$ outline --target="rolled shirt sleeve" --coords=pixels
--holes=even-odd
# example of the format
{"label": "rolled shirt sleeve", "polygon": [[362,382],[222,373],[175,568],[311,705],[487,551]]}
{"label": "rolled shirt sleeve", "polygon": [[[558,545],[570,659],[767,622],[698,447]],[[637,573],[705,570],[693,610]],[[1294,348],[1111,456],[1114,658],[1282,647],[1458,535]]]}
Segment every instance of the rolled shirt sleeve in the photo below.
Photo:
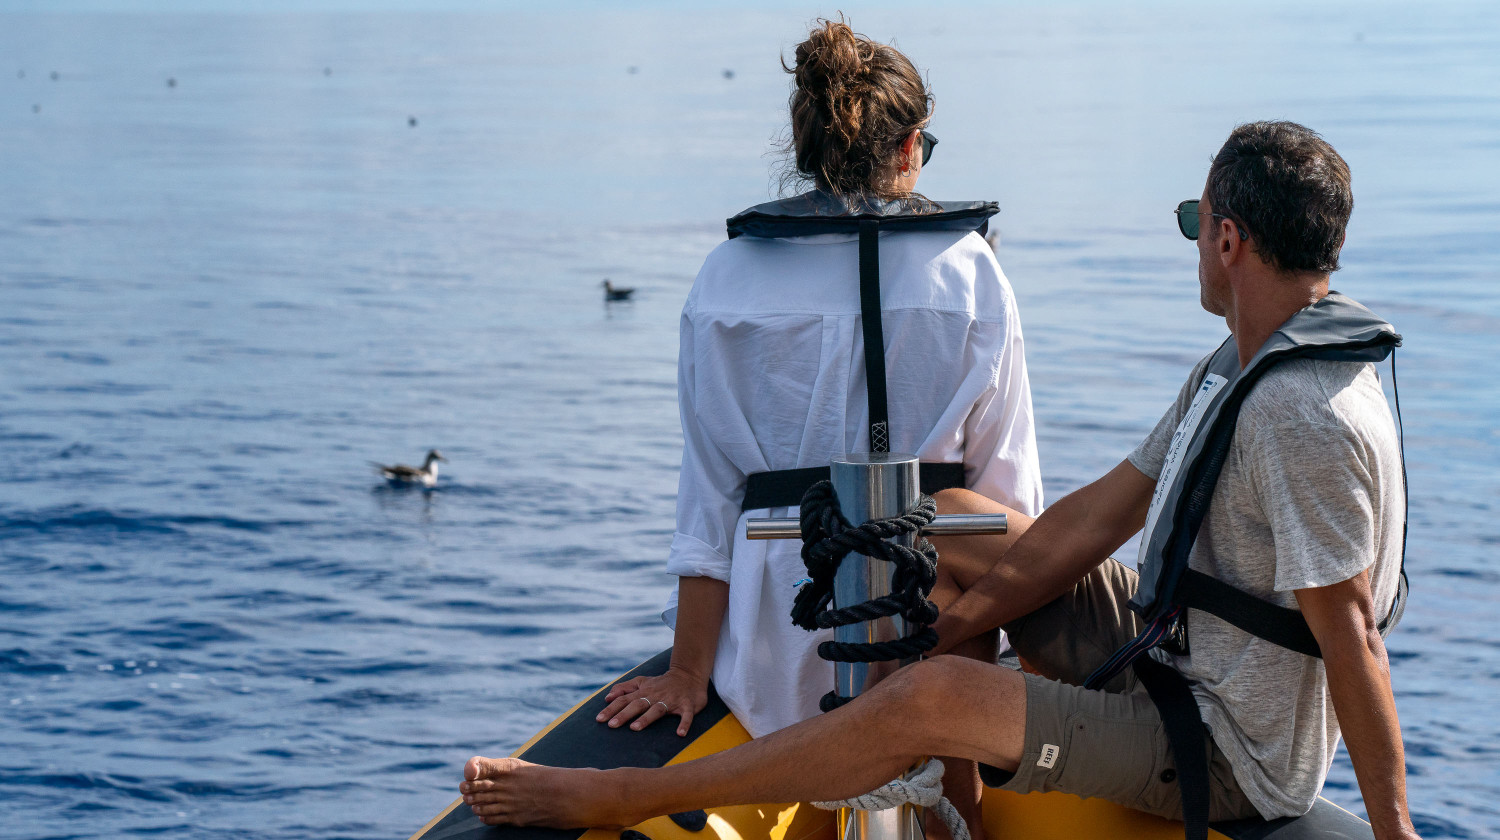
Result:
{"label": "rolled shirt sleeve", "polygon": [[684,443],[678,489],[675,530],[668,557],[667,572],[682,577],[708,577],[723,581],[729,581],[734,538],[733,529],[739,518],[746,477],[714,443],[700,421],[697,413],[695,336],[690,311],[685,310],[681,318],[678,372],[679,405]]}

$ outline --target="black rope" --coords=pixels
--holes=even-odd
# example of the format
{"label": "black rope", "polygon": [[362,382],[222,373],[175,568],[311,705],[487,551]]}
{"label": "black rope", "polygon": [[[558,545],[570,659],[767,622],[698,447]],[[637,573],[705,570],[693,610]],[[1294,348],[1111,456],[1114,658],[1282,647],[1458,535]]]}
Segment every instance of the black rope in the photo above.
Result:
{"label": "black rope", "polygon": [[[932,650],[939,638],[929,626],[937,617],[937,607],[927,598],[936,582],[937,552],[925,538],[913,548],[886,541],[891,537],[918,532],[936,516],[935,500],[923,495],[917,508],[902,515],[853,526],[843,517],[830,481],[820,481],[809,488],[801,502],[802,557],[810,578],[795,597],[791,614],[794,624],[807,630],[834,628],[898,614],[916,627],[912,633],[900,639],[869,643],[824,642],[818,646],[819,657],[832,662],[879,662],[908,658]],[[893,563],[891,594],[844,608],[832,609],[834,577],[842,560],[851,552]],[[839,707],[851,699],[831,691],[819,701],[823,712]]]}

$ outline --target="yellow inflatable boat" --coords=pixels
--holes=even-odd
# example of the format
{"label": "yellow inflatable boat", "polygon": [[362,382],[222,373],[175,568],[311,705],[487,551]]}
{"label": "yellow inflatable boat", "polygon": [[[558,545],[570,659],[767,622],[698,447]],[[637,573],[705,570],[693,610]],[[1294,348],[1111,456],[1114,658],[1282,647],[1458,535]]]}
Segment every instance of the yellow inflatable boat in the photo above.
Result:
{"label": "yellow inflatable boat", "polygon": [[[673,727],[659,725],[640,732],[609,728],[594,721],[609,686],[605,686],[532,737],[513,756],[553,766],[611,768],[626,766],[657,767],[691,760],[747,742],[748,734],[712,690],[705,711],[696,716],[687,738],[678,737]],[[1021,795],[988,789],[983,804],[985,828],[991,840],[1181,840],[1183,824],[1146,815],[1106,801],[1055,793]],[[799,802],[716,808],[692,818],[661,816],[632,827],[652,840],[834,840],[833,814]],[[1226,840],[1372,840],[1369,824],[1323,798],[1304,817],[1271,821],[1251,820],[1214,824],[1209,837]],[[456,800],[413,835],[410,840],[620,840],[618,831],[492,827],[484,825]],[[664,673],[670,661],[670,649],[644,663],[619,679]]]}

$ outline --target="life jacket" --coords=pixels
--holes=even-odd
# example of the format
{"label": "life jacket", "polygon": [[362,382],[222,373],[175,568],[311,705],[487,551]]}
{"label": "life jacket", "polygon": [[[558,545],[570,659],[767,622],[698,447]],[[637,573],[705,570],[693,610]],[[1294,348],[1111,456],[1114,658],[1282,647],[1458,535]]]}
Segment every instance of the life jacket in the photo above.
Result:
{"label": "life jacket", "polygon": [[[1301,612],[1266,601],[1189,567],[1191,551],[1208,509],[1234,435],[1239,411],[1247,395],[1264,375],[1282,361],[1301,358],[1375,363],[1391,357],[1394,388],[1394,350],[1403,341],[1392,326],[1352,299],[1334,291],[1294,315],[1273,334],[1242,369],[1232,336],[1216,351],[1188,409],[1172,437],[1148,513],[1138,562],[1139,584],[1129,604],[1147,623],[1146,629],[1102,664],[1084,684],[1098,690],[1130,664],[1160,712],[1177,767],[1187,838],[1206,838],[1209,784],[1202,718],[1187,680],[1175,670],[1142,654],[1159,645],[1172,653],[1188,653],[1186,618],[1189,607],[1212,614],[1244,631],[1301,654],[1320,657],[1319,646]],[[1391,609],[1378,626],[1385,637],[1401,618],[1407,595],[1404,523],[1400,578]],[[1403,494],[1405,490],[1404,445],[1402,456]]]}
{"label": "life jacket", "polygon": [[[888,452],[890,436],[880,292],[879,239],[880,231],[924,231],[987,232],[988,219],[1000,211],[996,202],[938,202],[917,198],[888,201],[872,197],[839,197],[819,189],[793,197],[756,205],[726,220],[728,237],[788,238],[822,234],[859,234],[859,279],[869,421],[869,436],[871,452]],[[828,466],[770,471],[748,475],[742,510],[796,506],[810,486],[829,477]],[[923,463],[920,468],[921,490],[926,494],[965,485],[962,463]]]}
{"label": "life jacket", "polygon": [[[1300,611],[1273,604],[1190,568],[1189,557],[1205,516],[1234,435],[1238,414],[1246,396],[1268,371],[1285,360],[1303,358],[1343,361],[1381,362],[1391,355],[1402,339],[1392,326],[1349,297],[1332,291],[1321,300],[1295,314],[1271,336],[1242,370],[1232,336],[1214,353],[1193,400],[1173,436],[1148,513],[1138,562],[1139,586],[1129,605],[1148,623],[1147,631],[1119,651],[1089,679],[1091,687],[1104,684],[1137,656],[1159,643],[1186,653],[1185,609],[1192,608],[1213,614],[1240,629],[1298,653],[1319,657],[1318,645]],[[1397,595],[1379,630],[1385,635],[1395,626],[1404,608],[1406,589],[1403,531],[1403,563]]]}

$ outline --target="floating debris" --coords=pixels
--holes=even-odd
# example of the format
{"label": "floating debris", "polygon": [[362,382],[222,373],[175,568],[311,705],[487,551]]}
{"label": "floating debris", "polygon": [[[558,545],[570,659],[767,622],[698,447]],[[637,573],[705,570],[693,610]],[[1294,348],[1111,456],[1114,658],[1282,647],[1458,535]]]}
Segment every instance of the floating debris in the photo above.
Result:
{"label": "floating debris", "polygon": [[332,71],[330,67],[325,67],[323,70],[323,74],[325,77],[330,76]]}
{"label": "floating debris", "polygon": [[175,88],[177,85],[177,80],[173,77],[169,77],[166,81],[166,86],[170,88]]}
{"label": "floating debris", "polygon": [[33,113],[40,113],[41,109],[40,104],[33,104],[32,109]]}
{"label": "floating debris", "polygon": [[50,74],[50,78],[53,82],[59,80],[60,76],[59,72],[54,70]]}
{"label": "floating debris", "polygon": [[409,127],[416,127],[418,124],[418,119],[414,116],[409,116],[407,121]]}
{"label": "floating debris", "polygon": [[734,71],[731,69],[726,69],[722,71],[723,78],[728,79],[733,79],[735,75]]}
{"label": "floating debris", "polygon": [[633,75],[638,73],[639,69],[637,66],[632,65],[627,68],[627,72]]}

